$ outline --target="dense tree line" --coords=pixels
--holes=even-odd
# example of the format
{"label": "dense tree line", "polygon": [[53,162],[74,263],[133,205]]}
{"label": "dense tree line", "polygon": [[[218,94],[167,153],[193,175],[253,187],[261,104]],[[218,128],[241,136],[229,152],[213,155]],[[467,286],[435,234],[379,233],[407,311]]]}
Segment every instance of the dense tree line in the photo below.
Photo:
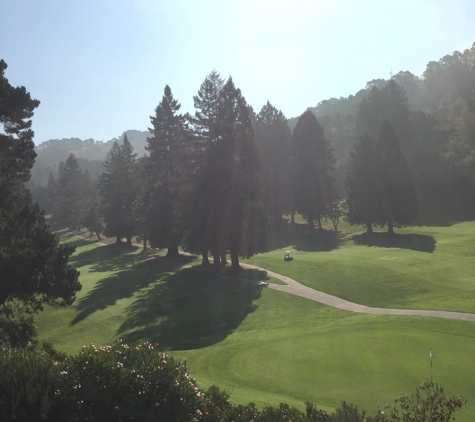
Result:
{"label": "dense tree line", "polygon": [[[106,234],[129,240],[135,235],[157,247],[166,247],[170,256],[177,256],[179,247],[203,255],[203,264],[208,265],[208,254],[212,255],[215,264],[226,263],[226,254],[230,253],[232,262],[237,263],[237,256],[249,256],[264,247],[266,225],[279,225],[283,215],[298,212],[305,217],[311,230],[315,221],[321,229],[324,217],[336,222],[342,213],[341,200],[345,199],[347,219],[352,223],[366,225],[368,232],[375,225],[393,228],[432,218],[463,218],[472,215],[475,203],[474,138],[475,93],[474,66],[475,46],[463,53],[455,53],[429,65],[421,79],[408,72],[399,72],[389,80],[379,79],[370,81],[363,90],[347,98],[325,100],[291,121],[269,102],[256,114],[230,79],[226,82],[215,70],[208,75],[194,98],[195,114],[180,115],[180,106],[168,86],[151,120],[146,146],[147,155],[139,160],[131,144],[128,152],[134,156],[127,171],[120,162],[128,159],[117,154],[125,146],[115,139],[107,156],[105,172],[97,186],[89,180],[85,170],[80,178],[86,187],[73,189],[81,200],[64,199],[67,191],[63,174],[69,167],[66,162],[60,166],[56,175],[50,172],[47,185],[41,190],[42,206],[49,211],[55,209],[55,219],[73,228],[87,222],[92,231],[100,232],[103,217]],[[61,218],[61,214],[69,215],[71,221]],[[131,179],[120,179],[128,173]]]}

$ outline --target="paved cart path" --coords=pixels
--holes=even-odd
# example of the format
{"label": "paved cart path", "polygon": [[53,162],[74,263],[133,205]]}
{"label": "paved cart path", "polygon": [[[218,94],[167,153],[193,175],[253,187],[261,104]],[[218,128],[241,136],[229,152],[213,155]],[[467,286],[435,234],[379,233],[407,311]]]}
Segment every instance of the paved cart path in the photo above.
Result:
{"label": "paved cart path", "polygon": [[[424,316],[449,319],[469,321],[475,322],[475,314],[449,311],[423,310],[381,308],[371,307],[347,301],[338,297],[310,288],[286,276],[249,264],[239,263],[242,268],[252,269],[264,271],[270,276],[283,281],[287,285],[280,285],[269,283],[257,282],[266,287],[312,300],[335,308],[354,312],[370,314],[398,315],[419,316]],[[191,256],[192,254],[181,252],[181,254]],[[133,246],[141,246],[138,243]],[[99,245],[106,245],[98,242]],[[76,236],[83,238],[82,236]]]}
{"label": "paved cart path", "polygon": [[287,285],[279,285],[270,283],[266,283],[266,287],[299,296],[339,309],[355,312],[371,314],[399,315],[420,316],[425,316],[449,319],[471,321],[475,322],[475,314],[458,312],[429,310],[394,309],[388,308],[379,308],[371,307],[347,301],[338,297],[316,290],[301,284],[294,280],[288,277],[256,266],[245,264],[240,264],[244,268],[255,269],[265,271],[270,276],[283,281]]}

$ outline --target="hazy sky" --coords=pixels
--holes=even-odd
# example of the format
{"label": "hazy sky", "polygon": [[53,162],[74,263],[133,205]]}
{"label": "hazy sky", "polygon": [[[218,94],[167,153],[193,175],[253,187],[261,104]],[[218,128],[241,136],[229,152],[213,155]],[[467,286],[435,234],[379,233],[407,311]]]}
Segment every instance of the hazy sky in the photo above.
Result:
{"label": "hazy sky", "polygon": [[214,68],[225,77],[231,75],[247,100],[257,112],[268,99],[288,117],[299,116],[308,106],[316,106],[321,100],[353,94],[374,78],[388,78],[391,71],[407,70],[421,76],[428,62],[470,47],[475,40],[475,0],[332,0],[52,0],[0,0],[0,55],[8,64],[6,75],[12,85],[24,85],[41,104],[34,115],[35,143],[55,138],[79,137],[106,141],[129,129],[147,130],[150,118],[161,99],[165,85],[169,84],[175,97],[182,103],[182,111],[193,112],[193,96],[208,73]]}

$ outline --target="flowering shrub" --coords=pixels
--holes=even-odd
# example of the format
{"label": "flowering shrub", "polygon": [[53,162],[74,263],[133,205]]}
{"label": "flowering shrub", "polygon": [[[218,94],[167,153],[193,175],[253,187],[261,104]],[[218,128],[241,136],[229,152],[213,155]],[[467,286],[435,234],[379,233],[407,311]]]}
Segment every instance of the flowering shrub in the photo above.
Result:
{"label": "flowering shrub", "polygon": [[155,349],[154,345],[148,343],[135,347],[130,347],[119,340],[115,345],[98,348],[92,344],[84,348],[77,356],[66,359],[62,366],[58,388],[56,394],[59,413],[68,420],[87,421],[124,421],[128,420],[145,421],[187,421],[198,420],[197,410],[202,392],[197,388],[195,380],[187,373],[185,364]]}
{"label": "flowering shrub", "polygon": [[269,406],[260,411],[251,403],[246,406],[229,403],[229,394],[215,386],[210,387],[206,393],[199,390],[194,379],[187,373],[185,363],[157,350],[150,342],[133,348],[119,341],[112,346],[98,347],[91,345],[85,348],[76,356],[70,357],[55,351],[49,344],[47,352],[42,350],[0,348],[0,421],[103,422],[135,421],[188,422],[358,422],[443,421],[455,420],[453,413],[465,405],[466,399],[454,396],[446,397],[442,387],[427,379],[412,396],[403,395],[396,398],[395,402],[399,409],[394,406],[387,406],[384,412],[378,412],[373,418],[353,405],[342,402],[341,408],[330,414],[306,402],[306,412],[283,403],[276,407]]}

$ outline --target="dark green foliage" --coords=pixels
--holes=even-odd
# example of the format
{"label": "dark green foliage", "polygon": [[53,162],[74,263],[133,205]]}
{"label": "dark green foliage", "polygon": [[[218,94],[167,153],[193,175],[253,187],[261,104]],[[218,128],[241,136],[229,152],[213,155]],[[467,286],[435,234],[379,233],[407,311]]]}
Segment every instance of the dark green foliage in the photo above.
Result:
{"label": "dark green foliage", "polygon": [[404,226],[414,223],[417,213],[417,198],[410,171],[398,144],[398,140],[391,125],[385,122],[381,128],[377,140],[366,134],[360,137],[351,154],[346,181],[347,191],[347,219],[352,224],[363,224],[367,226],[368,232],[372,231],[372,224],[388,225],[388,231],[392,232],[393,226]]}
{"label": "dark green foliage", "polygon": [[150,153],[150,160],[147,172],[147,193],[149,212],[148,220],[149,236],[150,243],[154,247],[168,247],[168,257],[178,257],[178,247],[180,243],[182,234],[181,219],[184,185],[186,173],[189,169],[186,161],[188,136],[183,115],[177,113],[181,106],[174,98],[168,84],[165,88],[162,100],[155,110],[155,116],[151,116],[152,127],[148,130],[153,134],[147,140],[148,144],[147,149]]}
{"label": "dark green foliage", "polygon": [[117,242],[120,243],[120,238],[126,237],[129,245],[131,245],[131,238],[136,228],[136,199],[139,192],[139,181],[136,168],[137,156],[133,147],[128,140],[127,135],[125,135],[122,143],[114,142],[111,149],[108,153],[104,165],[106,171],[101,175],[99,186],[103,204],[105,229],[104,232],[106,236],[117,238]]}
{"label": "dark green foliage", "polygon": [[83,212],[85,208],[85,201],[87,192],[86,177],[80,168],[76,157],[71,153],[66,161],[61,163],[59,167],[57,186],[57,198],[53,217],[56,224],[73,229],[79,229],[81,226],[81,220]]}
{"label": "dark green foliage", "polygon": [[21,347],[25,347],[29,344],[35,342],[38,333],[38,329],[36,325],[34,314],[30,308],[18,300],[10,300],[1,305],[0,306],[0,346]]}
{"label": "dark green foliage", "polygon": [[293,193],[295,204],[295,209],[307,219],[310,229],[313,229],[314,221],[317,220],[321,229],[321,218],[327,214],[335,196],[335,192],[331,175],[333,168],[334,160],[329,142],[325,137],[323,129],[312,112],[308,109],[299,119],[293,133]]}
{"label": "dark green foliage", "polygon": [[381,160],[377,166],[379,169],[379,175],[382,186],[382,195],[381,199],[382,209],[382,214],[375,222],[381,225],[388,225],[388,231],[392,232],[393,225],[402,226],[410,225],[414,223],[417,215],[417,198],[410,171],[404,156],[399,147],[398,139],[391,125],[386,121],[381,128],[378,139],[378,148],[381,154]]}
{"label": "dark green foliage", "polygon": [[292,139],[290,129],[287,123],[287,120],[283,113],[267,102],[256,117],[254,125],[255,135],[255,141],[259,154],[261,165],[261,171],[264,188],[266,207],[274,223],[280,222],[282,215],[292,210],[291,187],[291,143]]}
{"label": "dark green foliage", "polygon": [[[203,254],[203,265],[208,265],[208,250],[213,249],[212,222],[211,218],[215,211],[215,207],[210,187],[214,186],[213,171],[209,156],[211,147],[217,142],[216,130],[220,93],[224,82],[217,71],[213,70],[205,79],[194,99],[195,115],[189,118],[192,131],[192,145],[190,161],[190,189],[186,199],[183,217],[185,230],[184,245],[186,251]],[[215,253],[215,263],[219,264],[219,254]]]}
{"label": "dark green foliage", "polygon": [[82,226],[87,228],[90,232],[91,237],[94,233],[100,241],[101,239],[100,235],[103,233],[103,220],[101,210],[99,204],[92,201],[83,214],[82,221]]}
{"label": "dark green foliage", "polygon": [[74,300],[75,294],[81,287],[78,281],[78,272],[68,265],[68,259],[75,248],[65,245],[59,245],[59,240],[45,222],[44,215],[40,210],[38,205],[33,203],[30,193],[23,185],[28,180],[35,156],[30,119],[39,102],[30,98],[24,87],[13,88],[4,76],[5,63],[0,60],[0,119],[4,133],[0,134],[0,306],[8,299],[16,298],[29,303],[35,309],[40,308],[44,302],[54,305],[70,305]]}
{"label": "dark green foliage", "polygon": [[57,387],[60,368],[46,353],[24,349],[10,349],[0,348],[0,420],[5,422],[14,421],[26,422],[51,420],[51,415],[54,411],[55,399],[55,391]]}
{"label": "dark green foliage", "polygon": [[454,413],[465,406],[468,400],[454,395],[447,396],[442,386],[427,379],[416,389],[416,393],[411,395],[403,394],[396,397],[394,406],[388,405],[385,408],[385,412],[380,414],[370,421],[373,422],[396,422],[400,421],[405,422],[417,421],[424,422],[449,422],[455,420]]}
{"label": "dark green foliage", "polygon": [[78,355],[66,360],[63,364],[56,395],[56,412],[63,420],[74,421],[123,421],[127,420],[146,421],[190,421],[195,417],[202,393],[197,388],[195,380],[188,374],[184,363],[155,349],[149,342],[132,348],[120,342],[113,345],[97,348],[93,345],[84,348]]}
{"label": "dark green foliage", "polygon": [[[199,156],[203,158],[202,164],[192,166],[195,170],[192,189],[187,201],[185,217],[187,232],[185,239],[185,247],[190,251],[203,253],[204,257],[210,249],[217,266],[230,250],[233,267],[239,268],[239,256],[250,256],[262,248],[265,243],[265,213],[262,188],[259,176],[260,165],[254,137],[249,108],[240,90],[236,87],[230,77],[224,86],[217,73],[212,71],[200,88],[201,97],[208,95],[211,99],[205,103],[197,103],[198,108],[195,120],[195,133],[206,134],[202,143],[204,146],[193,163],[201,163]],[[218,101],[210,101],[218,94]],[[206,119],[199,116],[211,116]]]}
{"label": "dark green foliage", "polygon": [[305,412],[282,402],[278,407],[268,406],[259,411],[252,402],[247,405],[235,405],[230,402],[230,394],[213,385],[204,393],[198,387],[187,371],[185,363],[157,350],[154,345],[147,343],[132,348],[119,341],[112,346],[97,347],[93,345],[86,347],[76,356],[68,357],[57,352],[49,345],[45,345],[45,350],[10,349],[0,348],[0,421],[87,421],[94,422],[135,420],[133,421],[268,422],[407,422],[413,421],[430,422],[448,422],[455,419],[453,414],[467,403],[462,397],[447,396],[441,386],[427,380],[410,396],[404,394],[395,398],[395,406],[387,405],[384,412],[378,412],[374,417],[368,416],[356,406],[345,402],[331,414],[318,408],[313,404],[307,402]]}
{"label": "dark green foliage", "polygon": [[220,106],[218,112],[216,128],[217,142],[213,144],[209,154],[208,168],[212,168],[209,180],[213,184],[214,210],[211,233],[214,238],[213,247],[220,253],[230,251],[233,268],[239,268],[238,255],[249,257],[261,249],[265,243],[265,212],[263,202],[262,186],[259,177],[260,164],[256,147],[254,143],[254,135],[248,106],[240,91],[230,77],[220,92]]}

